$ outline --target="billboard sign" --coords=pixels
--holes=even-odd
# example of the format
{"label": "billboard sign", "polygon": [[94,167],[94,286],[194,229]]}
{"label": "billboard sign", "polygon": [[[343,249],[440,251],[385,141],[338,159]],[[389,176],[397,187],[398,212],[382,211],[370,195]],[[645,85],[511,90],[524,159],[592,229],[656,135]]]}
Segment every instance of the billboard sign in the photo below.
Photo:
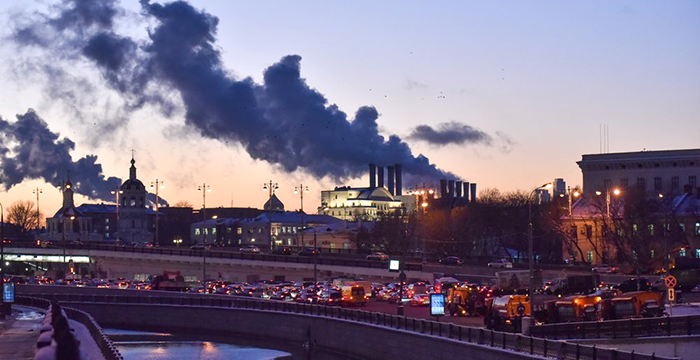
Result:
{"label": "billboard sign", "polygon": [[437,294],[430,294],[430,308],[431,316],[445,316],[445,298],[444,294],[439,293]]}

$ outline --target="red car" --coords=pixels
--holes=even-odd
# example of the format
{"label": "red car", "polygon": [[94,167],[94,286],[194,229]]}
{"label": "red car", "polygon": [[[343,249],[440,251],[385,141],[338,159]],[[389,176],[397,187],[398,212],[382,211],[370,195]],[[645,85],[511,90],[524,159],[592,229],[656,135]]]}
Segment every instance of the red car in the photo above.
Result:
{"label": "red car", "polygon": [[410,299],[409,304],[411,306],[428,306],[430,302],[430,298],[428,294],[418,294],[416,295],[415,295]]}

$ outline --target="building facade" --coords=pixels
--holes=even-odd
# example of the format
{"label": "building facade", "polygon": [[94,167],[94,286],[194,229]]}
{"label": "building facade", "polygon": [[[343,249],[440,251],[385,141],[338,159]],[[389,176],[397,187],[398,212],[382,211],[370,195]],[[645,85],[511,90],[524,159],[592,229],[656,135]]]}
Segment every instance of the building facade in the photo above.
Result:
{"label": "building facade", "polygon": [[563,218],[566,234],[563,254],[564,260],[593,264],[628,265],[636,263],[648,270],[662,268],[670,258],[681,256],[700,257],[700,203],[697,179],[700,175],[700,149],[683,150],[653,151],[586,155],[578,163],[582,171],[584,188],[583,193],[572,205],[570,213]]}
{"label": "building facade", "polygon": [[677,195],[683,193],[685,186],[688,185],[692,188],[697,188],[700,175],[700,149],[688,149],[684,150],[669,150],[598,154],[583,155],[581,161],[577,162],[582,171],[583,177],[583,193],[592,193],[617,188],[621,189],[638,188],[655,195],[661,194],[668,195]]}

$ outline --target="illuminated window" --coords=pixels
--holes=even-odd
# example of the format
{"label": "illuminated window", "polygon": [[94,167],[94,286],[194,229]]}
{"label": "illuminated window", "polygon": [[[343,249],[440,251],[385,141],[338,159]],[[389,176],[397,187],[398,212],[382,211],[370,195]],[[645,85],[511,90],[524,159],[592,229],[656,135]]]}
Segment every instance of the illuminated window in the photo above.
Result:
{"label": "illuminated window", "polygon": [[593,263],[593,252],[592,250],[588,250],[587,253],[587,260],[589,263]]}
{"label": "illuminated window", "polygon": [[195,228],[195,235],[201,235],[201,231],[200,228]]}
{"label": "illuminated window", "polygon": [[649,235],[654,235],[654,225],[649,223],[648,228]]}
{"label": "illuminated window", "polygon": [[212,234],[216,234],[216,228],[212,228]]}
{"label": "illuminated window", "polygon": [[696,258],[700,258],[700,249],[696,249],[695,252],[695,256]]}
{"label": "illuminated window", "polygon": [[239,227],[237,229],[237,234],[240,235],[242,234],[242,229],[243,228]]}
{"label": "illuminated window", "polygon": [[700,236],[700,222],[696,222],[698,223],[695,223],[695,234],[699,236]]}
{"label": "illuminated window", "polygon": [[655,255],[655,250],[653,249],[651,249],[651,252],[650,255],[652,259]]}
{"label": "illuminated window", "polygon": [[679,256],[681,257],[685,257],[686,255],[686,248],[684,247],[679,250]]}

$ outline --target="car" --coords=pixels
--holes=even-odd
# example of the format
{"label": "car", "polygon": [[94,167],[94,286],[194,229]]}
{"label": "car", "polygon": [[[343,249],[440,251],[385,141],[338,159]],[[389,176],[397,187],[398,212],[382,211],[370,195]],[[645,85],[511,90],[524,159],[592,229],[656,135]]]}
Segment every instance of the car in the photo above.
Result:
{"label": "car", "polygon": [[464,260],[456,256],[449,256],[439,260],[440,263],[444,265],[460,265],[464,263]]}
{"label": "car", "polygon": [[389,260],[389,256],[386,254],[382,252],[374,252],[369,255],[367,255],[366,260],[377,261],[387,261]]}
{"label": "car", "polygon": [[614,267],[610,266],[611,265],[601,264],[603,265],[599,265],[592,267],[591,271],[598,273],[613,273],[617,271],[618,270]]}
{"label": "car", "polygon": [[211,245],[206,245],[198,244],[190,247],[190,250],[209,250],[211,249]]}
{"label": "car", "polygon": [[330,306],[341,306],[342,294],[341,292],[335,291],[330,291],[332,292],[327,292],[323,294],[319,300],[319,304],[320,303]]}
{"label": "car", "polygon": [[315,256],[319,254],[318,250],[317,250],[313,248],[305,247],[299,251],[298,255],[303,256]]}
{"label": "car", "polygon": [[509,261],[505,259],[501,259],[496,261],[487,263],[489,264],[486,265],[491,268],[512,268],[513,264]]}
{"label": "car", "polygon": [[250,244],[240,248],[239,251],[243,253],[260,253],[260,248],[255,245]]}
{"label": "car", "polygon": [[410,299],[409,304],[411,306],[428,306],[430,302],[430,298],[428,294],[416,294]]}
{"label": "car", "polygon": [[272,254],[279,255],[291,255],[292,253],[291,249],[286,247],[275,247],[277,248],[273,249]]}

